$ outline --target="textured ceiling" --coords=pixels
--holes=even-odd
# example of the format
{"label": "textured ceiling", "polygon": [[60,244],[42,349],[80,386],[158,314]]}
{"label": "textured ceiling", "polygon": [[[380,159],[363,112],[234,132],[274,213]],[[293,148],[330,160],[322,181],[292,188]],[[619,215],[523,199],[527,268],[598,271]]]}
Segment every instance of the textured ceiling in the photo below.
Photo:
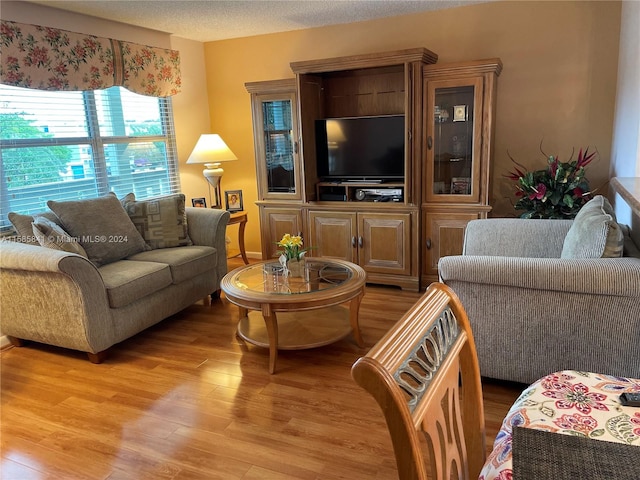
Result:
{"label": "textured ceiling", "polygon": [[32,2],[52,7],[165,32],[189,39],[204,42],[302,29],[402,15],[431,10],[451,8],[472,3],[479,3],[484,0],[278,0],[228,1],[210,0],[206,1],[174,0],[111,0],[60,1],[49,0]]}

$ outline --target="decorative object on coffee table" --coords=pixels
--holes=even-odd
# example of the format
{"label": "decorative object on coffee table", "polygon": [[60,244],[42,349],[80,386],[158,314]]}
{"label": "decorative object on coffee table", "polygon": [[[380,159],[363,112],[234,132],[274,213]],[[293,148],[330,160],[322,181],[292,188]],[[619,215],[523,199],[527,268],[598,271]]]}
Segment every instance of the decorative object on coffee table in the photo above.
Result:
{"label": "decorative object on coffee table", "polygon": [[286,267],[290,276],[295,277],[299,277],[301,278],[305,276],[305,260],[303,256],[302,258],[298,259],[291,259],[286,262]]}
{"label": "decorative object on coffee table", "polygon": [[285,234],[279,242],[276,242],[278,246],[282,247],[283,249],[279,258],[279,262],[283,267],[287,275],[291,275],[297,277],[303,277],[305,269],[305,255],[309,248],[303,248],[303,241],[301,236],[293,236],[289,234]]}

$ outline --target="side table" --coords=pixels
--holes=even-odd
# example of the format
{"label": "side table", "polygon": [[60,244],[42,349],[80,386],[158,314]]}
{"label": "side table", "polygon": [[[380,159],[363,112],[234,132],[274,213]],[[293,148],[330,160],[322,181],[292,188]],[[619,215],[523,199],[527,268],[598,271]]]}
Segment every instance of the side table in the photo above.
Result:
{"label": "side table", "polygon": [[239,256],[240,254],[244,262],[247,266],[249,263],[246,253],[244,239],[245,227],[248,220],[247,212],[238,212],[236,213],[232,213],[229,220],[228,225],[239,224],[238,238],[238,242],[240,251]]}

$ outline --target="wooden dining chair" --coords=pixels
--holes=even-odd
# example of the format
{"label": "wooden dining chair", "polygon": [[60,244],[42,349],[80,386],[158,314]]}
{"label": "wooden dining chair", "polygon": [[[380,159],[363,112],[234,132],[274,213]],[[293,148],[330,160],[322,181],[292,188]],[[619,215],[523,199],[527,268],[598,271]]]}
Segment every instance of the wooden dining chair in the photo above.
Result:
{"label": "wooden dining chair", "polygon": [[356,361],[351,372],[355,381],[375,398],[384,414],[391,437],[400,480],[419,480],[430,478],[441,480],[477,478],[485,461],[485,427],[480,374],[475,345],[467,316],[455,293],[443,283],[430,284],[424,295],[387,333],[367,354]]}

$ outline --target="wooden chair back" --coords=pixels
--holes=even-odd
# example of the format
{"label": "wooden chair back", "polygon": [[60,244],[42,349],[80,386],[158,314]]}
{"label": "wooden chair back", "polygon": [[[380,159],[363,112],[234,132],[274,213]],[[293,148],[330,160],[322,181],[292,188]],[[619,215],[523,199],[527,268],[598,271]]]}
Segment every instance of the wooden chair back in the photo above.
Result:
{"label": "wooden chair back", "polygon": [[467,316],[456,294],[444,284],[435,283],[430,285],[424,295],[388,332],[365,356],[357,360],[352,368],[352,375],[356,382],[374,397],[383,411],[392,441],[400,480],[412,480],[432,478],[440,480],[478,478],[486,457],[484,415],[480,374],[475,345]]}

